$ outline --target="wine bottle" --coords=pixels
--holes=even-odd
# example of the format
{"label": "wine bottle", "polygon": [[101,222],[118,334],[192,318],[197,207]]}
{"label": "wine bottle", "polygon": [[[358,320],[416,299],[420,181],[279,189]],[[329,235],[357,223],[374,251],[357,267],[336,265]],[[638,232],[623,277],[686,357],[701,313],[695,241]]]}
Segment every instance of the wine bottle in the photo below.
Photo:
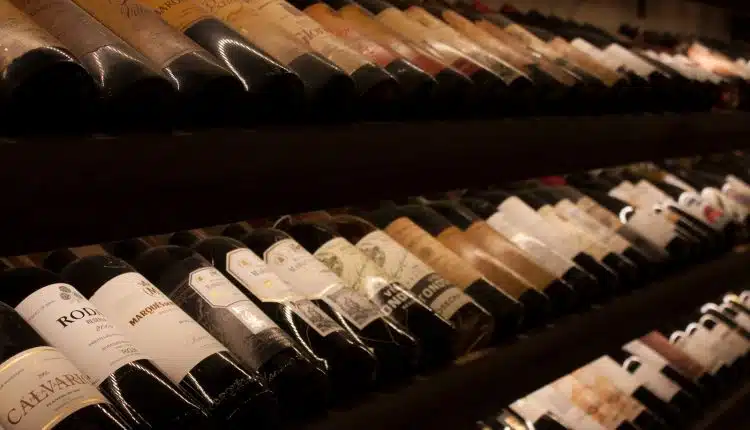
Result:
{"label": "wine bottle", "polygon": [[434,95],[437,100],[448,109],[461,107],[468,99],[473,90],[473,85],[468,76],[438,59],[413,43],[407,41],[381,23],[375,20],[370,13],[357,4],[347,0],[325,0],[325,3],[335,9],[338,15],[362,34],[383,46],[388,48],[427,73],[437,81],[438,85]]}
{"label": "wine bottle", "polygon": [[622,368],[611,357],[603,356],[587,364],[570,374],[581,383],[598,394],[603,401],[616,410],[613,420],[621,422],[626,421],[641,429],[665,429],[669,427],[644,404],[644,400],[649,404],[659,405],[660,401],[657,397],[641,386],[635,378]]}
{"label": "wine bottle", "polygon": [[712,382],[703,382],[704,385],[709,386],[714,396],[721,395],[721,393],[726,392],[727,386],[730,382],[730,370],[721,359],[717,351],[708,350],[706,347],[708,335],[706,330],[698,330],[688,333],[683,330],[678,329],[671,332],[669,336],[669,341],[692,359],[700,364],[705,371],[702,377]]}
{"label": "wine bottle", "polygon": [[451,323],[431,309],[409,290],[396,282],[362,252],[331,228],[321,223],[309,222],[295,222],[282,228],[286,232],[309,252],[328,267],[350,288],[369,299],[379,306],[381,313],[396,320],[419,339],[423,345],[422,362],[427,370],[442,366],[458,356],[462,351],[454,349],[460,334]]}
{"label": "wine bottle", "polygon": [[639,401],[654,414],[671,426],[678,428],[687,425],[688,416],[697,405],[695,399],[681,391],[679,386],[664,376],[647,362],[642,361],[621,349],[608,352],[607,357],[617,363],[623,371],[629,374],[628,378],[622,378],[623,384],[628,384],[633,390],[631,395]]}
{"label": "wine bottle", "polygon": [[[400,95],[399,85],[391,75],[348,46],[325,29],[313,19],[284,0],[274,0],[270,2],[258,0],[240,2],[236,0],[220,5],[213,13],[237,26],[241,26],[244,33],[260,40],[264,34],[258,34],[261,30],[265,33],[270,27],[278,26],[287,34],[293,36],[297,42],[307,46],[343,70],[354,80],[360,101],[359,106],[371,106],[375,109],[387,106],[395,101]],[[206,0],[201,0],[205,6],[212,2]]]}
{"label": "wine bottle", "polygon": [[518,197],[564,234],[568,239],[577,241],[578,245],[589,252],[602,265],[609,268],[616,273],[619,280],[618,288],[625,289],[633,288],[642,279],[639,270],[633,262],[617,253],[611,248],[599,241],[597,237],[560,216],[552,205],[548,204],[545,200],[531,193],[517,193],[513,195]]}
{"label": "wine bottle", "polygon": [[[591,372],[578,372],[579,377],[573,376],[576,372],[564,376],[550,383],[551,389],[566,400],[566,403],[572,403],[577,409],[581,410],[590,417],[594,424],[584,428],[602,428],[622,430],[629,430],[640,429],[628,419],[637,416],[643,411],[643,406],[613,387],[612,383],[605,378],[601,378],[597,386],[582,381],[589,381]],[[546,397],[556,400],[556,396],[547,395]]]}
{"label": "wine bottle", "polygon": [[458,356],[487,345],[491,341],[494,328],[494,318],[469,296],[447,280],[439,275],[430,267],[385,233],[364,219],[350,215],[337,215],[328,221],[342,236],[355,245],[391,277],[408,289],[440,315],[451,322],[457,330],[454,348]]}
{"label": "wine bottle", "polygon": [[[546,189],[535,189],[531,194],[553,205],[556,214],[561,218],[575,225],[581,230],[589,234],[600,243],[610,250],[611,254],[624,260],[630,267],[634,266],[636,270],[630,270],[625,273],[633,273],[630,281],[632,285],[639,286],[655,272],[655,264],[623,237],[604,226],[595,219],[578,208],[573,201],[558,195]],[[618,262],[611,262],[605,258],[604,262],[611,267],[617,267]]]}
{"label": "wine bottle", "polygon": [[132,127],[133,123],[146,124],[163,115],[170,107],[176,91],[163,75],[154,69],[149,61],[98,21],[70,0],[45,0],[41,1],[13,0],[13,4],[23,11],[39,25],[64,44],[86,69],[98,87],[104,114],[97,116],[97,121],[106,123],[108,127],[117,126],[110,118],[128,118],[128,124]]}
{"label": "wine bottle", "polygon": [[[2,369],[7,372],[2,378],[1,391],[5,394],[1,406],[8,411],[0,416],[0,424],[6,429],[39,429],[43,428],[59,430],[129,430],[129,426],[123,422],[102,394],[88,381],[88,377],[73,365],[61,352],[47,344],[21,316],[5,303],[0,303],[0,317],[3,328],[0,338]],[[39,388],[40,385],[53,387],[49,389]],[[16,403],[14,399],[19,399],[20,403]]]}
{"label": "wine bottle", "polygon": [[170,244],[190,247],[215,265],[219,271],[232,281],[267,315],[319,362],[325,366],[336,402],[350,401],[368,390],[375,382],[377,363],[374,354],[352,333],[344,329],[313,303],[297,293],[277,275],[271,271],[263,260],[237,240],[223,236],[205,237],[201,232],[183,231],[170,236]]}
{"label": "wine bottle", "polygon": [[179,105],[184,120],[190,124],[220,121],[230,114],[241,98],[244,91],[240,81],[226,69],[209,53],[187,37],[172,28],[158,16],[152,8],[135,0],[124,0],[118,4],[96,0],[72,0],[78,5],[149,59],[171,82],[178,91],[181,101]]}
{"label": "wine bottle", "polygon": [[[391,4],[381,0],[359,0],[357,3],[374,15],[374,19],[381,23],[407,40],[425,50],[445,63],[455,68],[470,77],[476,86],[475,94],[478,99],[485,104],[504,92],[514,75],[501,76],[489,66],[480,62],[453,46],[446,37],[442,37],[423,25],[413,20],[403,12]],[[523,85],[527,80],[519,79],[517,85]]]}
{"label": "wine bottle", "polygon": [[[76,285],[78,291],[130,339],[137,349],[143,352],[161,372],[195,399],[216,420],[222,422],[250,419],[264,429],[276,423],[276,401],[259,377],[243,370],[226,348],[158,289],[123,260],[93,248],[80,248],[73,251],[59,250],[48,255],[43,265],[60,272],[61,279]],[[161,408],[165,424],[175,418],[180,424],[191,425],[190,414],[177,412],[186,408],[173,398],[151,404],[153,397],[149,394],[139,398],[129,399],[131,407],[140,410],[143,416],[149,411],[155,421]],[[122,242],[117,245],[115,251],[130,256],[148,247],[144,244]],[[147,386],[113,385],[114,393],[124,390],[143,390]],[[173,404],[174,410],[163,407]],[[124,383],[131,381],[127,374]],[[200,420],[194,422],[200,427]],[[140,367],[144,372],[148,367]]]}
{"label": "wine bottle", "polygon": [[145,4],[152,7],[161,18],[175,29],[186,35],[215,57],[242,82],[251,97],[251,102],[256,102],[259,109],[254,109],[253,115],[260,114],[270,107],[288,109],[301,107],[304,100],[304,86],[298,75],[272,58],[237,32],[226,25],[193,0],[174,1],[164,0],[143,0]]}
{"label": "wine bottle", "polygon": [[566,231],[558,229],[520,198],[499,191],[483,192],[471,190],[468,195],[489,201],[496,207],[496,214],[486,220],[490,226],[494,225],[496,219],[501,219],[505,222],[515,226],[525,233],[539,240],[561,255],[574,261],[588,272],[597,278],[601,287],[596,301],[600,301],[612,295],[620,283],[618,275],[611,269],[603,265],[584,248],[568,238]]}
{"label": "wine bottle", "polygon": [[525,233],[520,229],[505,220],[500,216],[496,216],[496,206],[484,200],[473,198],[461,198],[460,203],[469,210],[482,219],[493,229],[526,253],[535,263],[555,275],[573,288],[583,304],[595,301],[601,287],[595,277],[578,265],[572,260],[563,256],[537,239]]}
{"label": "wine bottle", "polygon": [[239,358],[244,367],[259,372],[278,399],[283,418],[294,421],[321,413],[328,404],[329,388],[325,372],[312,363],[280,328],[201,255],[187,248],[167,245],[152,248],[140,254],[133,262],[134,267],[184,310]]}
{"label": "wine bottle", "polygon": [[427,231],[415,223],[406,216],[396,211],[385,209],[362,215],[367,220],[390,236],[394,240],[429,266],[438,274],[461,289],[481,306],[489,311],[495,319],[494,341],[498,341],[516,332],[523,317],[523,306],[509,295],[486,280],[480,272],[473,268]]}
{"label": "wine bottle", "polygon": [[6,129],[27,129],[28,118],[44,118],[44,121],[34,121],[36,131],[41,127],[55,127],[68,122],[76,116],[60,115],[60,112],[84,112],[87,106],[94,101],[95,86],[91,77],[59,40],[37,25],[29,17],[7,0],[2,0],[0,4],[0,28],[3,36],[0,40],[0,50],[2,62],[2,89],[0,93],[0,102],[5,117],[4,125]]}
{"label": "wine bottle", "polygon": [[345,286],[342,280],[338,277],[325,265],[319,261],[288,235],[280,230],[268,228],[247,230],[241,225],[235,224],[226,228],[222,234],[238,239],[259,256],[263,256],[265,262],[277,275],[294,289],[326,312],[343,327],[361,339],[374,353],[378,360],[377,378],[380,385],[392,385],[404,382],[412,376],[420,362],[421,349],[418,341],[399,324],[381,314],[377,306],[368,299]]}
{"label": "wine bottle", "polygon": [[352,24],[337,15],[335,10],[326,4],[315,0],[291,0],[290,3],[310,16],[324,28],[345,42],[350,47],[366,57],[375,64],[383,68],[396,78],[404,94],[405,101],[408,106],[424,109],[425,105],[429,103],[438,83],[428,74],[386,47],[379,44],[358,31]]}
{"label": "wine bottle", "polygon": [[561,314],[569,311],[578,306],[579,298],[573,288],[543,267],[538,265],[522,251],[494,230],[481,218],[459,203],[452,201],[435,201],[428,204],[430,208],[444,217],[457,228],[463,232],[465,237],[498,259],[513,272],[519,275],[533,285],[535,289],[542,292],[549,297],[556,314]]}
{"label": "wine bottle", "polygon": [[24,267],[5,270],[0,275],[7,287],[2,296],[5,303],[15,307],[17,312],[51,345],[67,356],[86,376],[91,383],[102,391],[129,422],[138,427],[155,427],[193,424],[206,417],[199,406],[180,389],[172,384],[140,350],[126,336],[115,321],[110,321],[107,316],[73,287],[54,273],[35,267]]}
{"label": "wine bottle", "polygon": [[735,320],[725,313],[706,312],[706,306],[715,306],[719,308],[723,307],[710,303],[701,308],[701,314],[694,314],[695,321],[688,330],[695,330],[696,325],[699,329],[708,331],[714,349],[718,351],[725,366],[729,368],[733,376],[732,383],[744,377],[748,362],[748,352],[750,352],[750,332]]}

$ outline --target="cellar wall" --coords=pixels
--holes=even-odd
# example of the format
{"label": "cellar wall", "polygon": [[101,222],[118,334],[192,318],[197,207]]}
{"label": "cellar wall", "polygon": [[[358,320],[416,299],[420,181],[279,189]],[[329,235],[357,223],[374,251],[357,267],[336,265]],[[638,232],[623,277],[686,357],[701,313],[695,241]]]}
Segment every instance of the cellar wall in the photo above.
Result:
{"label": "cellar wall", "polygon": [[523,11],[534,9],[568,18],[595,23],[611,31],[616,31],[620,24],[626,23],[650,30],[665,31],[680,34],[694,34],[728,40],[730,14],[722,9],[695,2],[683,0],[646,0],[646,18],[638,18],[637,0],[483,0],[486,4],[494,6],[505,4],[511,4]]}

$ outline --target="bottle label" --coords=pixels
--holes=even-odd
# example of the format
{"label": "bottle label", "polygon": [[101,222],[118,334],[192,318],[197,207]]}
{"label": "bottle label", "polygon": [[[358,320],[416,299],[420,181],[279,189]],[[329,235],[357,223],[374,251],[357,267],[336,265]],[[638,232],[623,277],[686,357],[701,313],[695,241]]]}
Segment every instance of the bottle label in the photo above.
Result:
{"label": "bottle label", "polygon": [[179,287],[171,294],[171,298],[211,332],[250,368],[257,369],[280,351],[294,346],[290,338],[260,309],[214,267],[203,267],[190,272],[187,282]]}
{"label": "bottle label", "polygon": [[255,297],[264,302],[273,302],[280,303],[295,300],[302,297],[294,291],[280,277],[270,270],[264,261],[249,249],[245,248],[240,248],[231,251],[226,254],[226,271],[235,279],[251,292]]}
{"label": "bottle label", "polygon": [[18,304],[16,310],[46,341],[55,346],[85,372],[92,384],[98,385],[111,374],[121,367],[133,361],[147,359],[129,339],[93,304],[70,285],[62,283],[55,283],[37,290]]}
{"label": "bottle label", "polygon": [[289,34],[274,24],[274,21],[267,21],[261,18],[250,5],[242,0],[225,0],[221,1],[211,0],[196,0],[202,7],[229,24],[251,42],[265,51],[283,64],[288,65],[300,56],[310,53],[310,49],[295,39],[293,35]]}
{"label": "bottle label", "polygon": [[548,411],[544,408],[532,401],[522,398],[514,402],[509,406],[511,410],[520,416],[525,420],[531,423],[534,423],[542,417],[548,414]]}
{"label": "bottle label", "polygon": [[700,194],[701,197],[706,203],[723,211],[732,219],[740,223],[744,223],[750,213],[750,208],[740,203],[725,193],[715,188],[707,187],[702,190]]}
{"label": "bottle label", "polygon": [[444,318],[449,320],[459,309],[468,304],[474,303],[470,297],[436,273],[427,265],[385,233],[379,230],[375,230],[362,238],[356,245],[359,249],[387,273],[391,277],[403,285]]}
{"label": "bottle label", "polygon": [[500,226],[499,216],[502,216],[502,220],[546,244],[551,247],[557,253],[568,259],[572,259],[577,255],[579,251],[573,244],[569,242],[564,232],[557,229],[538,213],[517,197],[513,196],[506,199],[503,203],[498,206],[498,214],[495,214],[486,221],[495,228],[495,225]]}
{"label": "bottle label", "polygon": [[116,2],[99,0],[73,0],[81,7],[148,58],[160,69],[166,67],[175,59],[188,53],[203,50],[195,42],[175,30],[162,20],[154,10],[136,0],[120,0]]}
{"label": "bottle label", "polygon": [[57,39],[36,24],[23,12],[15,7],[8,1],[4,1],[0,3],[0,70],[4,70],[17,58],[34,49],[50,46],[63,46]]}
{"label": "bottle label", "polygon": [[685,335],[675,340],[674,344],[681,349],[688,355],[703,366],[712,375],[719,371],[723,364],[717,350],[712,349],[714,343],[707,331],[702,327],[697,327],[695,331],[689,335]]}
{"label": "bottle label", "polygon": [[316,331],[320,336],[324,337],[334,332],[343,331],[343,328],[338,324],[316,305],[309,300],[303,299],[287,302],[287,306],[291,308],[294,313]]}
{"label": "bottle label", "polygon": [[396,59],[395,55],[380,45],[361,34],[348,22],[335,14],[334,10],[324,3],[316,3],[304,9],[305,12],[319,23],[327,30],[336,36],[347,42],[350,46],[381,67],[386,67]]}
{"label": "bottle label", "polygon": [[77,411],[88,406],[108,403],[104,397],[89,381],[88,377],[79,370],[60,352],[54,348],[45,346],[31,348],[10,357],[0,365],[0,404],[4,408],[0,412],[0,423],[5,430],[51,429],[66,418]]}
{"label": "bottle label", "polygon": [[656,68],[638,56],[628,49],[616,43],[613,43],[605,48],[603,52],[609,56],[618,58],[633,71],[643,78],[649,78],[652,73],[660,72]]}
{"label": "bottle label", "polygon": [[696,380],[702,376],[707,370],[698,362],[675,345],[671,344],[669,340],[662,334],[656,331],[653,331],[643,336],[639,339],[648,347],[666,359],[674,367],[679,370],[682,374],[691,379]]}
{"label": "bottle label", "polygon": [[[583,366],[586,368],[584,372],[592,372],[594,377],[599,376],[607,378],[618,390],[631,397],[640,386],[637,379],[623,368],[609,356],[603,356]],[[630,419],[634,419],[637,415],[630,416]]]}
{"label": "bottle label", "polygon": [[403,315],[414,302],[413,298],[409,296],[399,284],[393,282],[385,272],[377,264],[344,238],[338,237],[328,241],[317,249],[314,255],[327,266],[352,289],[369,298],[380,306],[381,313],[391,316],[395,313]]}
{"label": "bottle label", "polygon": [[338,10],[338,15],[350,23],[354,25],[356,29],[375,42],[394,51],[401,57],[409,61],[432,76],[434,76],[441,72],[447,66],[434,59],[429,57],[399,38],[394,34],[385,26],[374,19],[358,5],[354,4],[348,4]]}
{"label": "bottle label", "polygon": [[670,402],[677,393],[681,390],[680,386],[671,381],[671,380],[661,373],[661,369],[656,367],[646,360],[640,360],[640,365],[631,375],[642,385],[664,402]]}
{"label": "bottle label", "polygon": [[735,334],[732,329],[722,323],[717,323],[711,330],[705,329],[709,334],[710,338],[711,346],[718,354],[720,361],[725,364],[730,365],[738,359],[741,353],[737,348],[736,338],[731,335]]}
{"label": "bottle label", "polygon": [[[528,395],[525,399],[551,411],[562,424],[571,429],[603,430],[606,428],[594,420],[592,415],[597,409],[583,409],[573,402],[570,396],[567,396],[555,388],[556,384],[549,384]],[[572,377],[568,376],[563,378],[570,378],[567,382],[563,382],[556,386],[566,389],[565,384],[581,386]]]}
{"label": "bottle label", "polygon": [[750,331],[750,317],[746,315],[746,314],[742,312],[738,312],[736,316],[734,317],[734,321],[744,329],[747,331]]}
{"label": "bottle label", "polygon": [[750,189],[744,187],[744,186],[728,181],[721,187],[721,192],[729,199],[734,202],[741,207],[747,209],[750,205]]}
{"label": "bottle label", "polygon": [[512,242],[516,246],[521,249],[538,265],[553,273],[556,277],[561,277],[576,264],[572,261],[563,257],[551,249],[545,244],[521,231],[507,221],[502,213],[498,212],[490,217],[486,222],[489,226]]}
{"label": "bottle label", "polygon": [[401,217],[389,224],[384,230],[389,235],[397,242],[415,255],[451,283],[463,289],[482,279],[482,274],[468,264],[451,250],[447,248],[439,241],[416,224],[406,217]]}
{"label": "bottle label", "polygon": [[380,318],[381,314],[375,304],[362,295],[348,289],[336,275],[330,269],[301,247],[298,243],[291,239],[284,239],[275,243],[264,252],[264,259],[277,275],[305,297],[312,300],[323,299],[357,327],[363,329],[372,322]]}
{"label": "bottle label", "polygon": [[280,27],[289,34],[294,36],[301,43],[309,46],[315,51],[341,68],[349,74],[351,74],[360,68],[371,63],[364,57],[349,47],[322,27],[318,22],[283,0],[244,0],[242,4],[248,6],[253,13],[257,16]]}
{"label": "bottle label", "polygon": [[153,361],[155,365],[175,383],[179,383],[193,367],[206,358],[214,354],[227,351],[225,347],[156,287],[140,274],[133,272],[129,272],[117,276],[104,283],[89,300],[113,321],[137,347]]}
{"label": "bottle label", "polygon": [[609,381],[602,377],[595,377],[596,385],[585,384],[579,378],[567,375],[551,383],[555,389],[573,402],[578,408],[583,410],[597,422],[606,428],[613,429],[618,427],[622,424],[627,421],[627,417],[619,408],[618,402],[624,395],[616,390]]}
{"label": "bottle label", "polygon": [[213,18],[211,14],[192,0],[143,0],[144,3],[152,7],[161,18],[173,27],[177,29],[182,33],[198,22],[206,19]]}
{"label": "bottle label", "polygon": [[565,40],[559,37],[556,37],[546,43],[550,48],[555,50],[567,60],[583,70],[587,73],[596,77],[607,86],[612,87],[620,80],[619,74],[615,71],[608,68],[586,53],[571,45]]}
{"label": "bottle label", "polygon": [[580,249],[594,257],[597,261],[601,262],[610,252],[605,246],[600,243],[591,235],[572,224],[560,218],[551,206],[547,205],[539,208],[538,213],[544,217],[553,227],[567,236],[567,240],[571,242],[578,249]]}
{"label": "bottle label", "polygon": [[630,396],[630,394],[620,389],[618,382],[628,389],[628,384],[625,377],[613,380],[607,373],[611,370],[614,374],[616,369],[620,371],[629,379],[633,377],[611,360],[611,364],[604,361],[595,361],[592,366],[587,365],[573,372],[573,376],[584,385],[591,389],[606,406],[598,409],[597,415],[601,418],[600,422],[613,424],[618,423],[615,428],[622,422],[634,420],[645,410],[644,406]]}
{"label": "bottle label", "polygon": [[668,365],[669,363],[666,358],[665,358],[639,339],[636,339],[624,345],[622,349],[627,352],[640,358],[642,362],[647,362],[652,366],[658,369],[659,371]]}
{"label": "bottle label", "polygon": [[616,253],[621,253],[630,247],[630,243],[614,231],[606,227],[593,217],[580,209],[569,200],[564,199],[555,204],[555,209],[560,216],[568,221],[573,223],[593,235],[603,245]]}
{"label": "bottle label", "polygon": [[710,205],[705,201],[697,193],[689,192],[684,192],[679,196],[678,205],[688,213],[716,231],[720,231],[730,222],[730,217],[720,210]]}
{"label": "bottle label", "polygon": [[21,9],[42,27],[62,42],[76,57],[80,58],[105,46],[116,46],[122,49],[127,49],[119,38],[70,0],[13,0],[13,4]]}
{"label": "bottle label", "polygon": [[494,285],[499,287],[514,298],[518,298],[524,293],[534,287],[524,278],[510,269],[501,261],[477,246],[467,238],[465,234],[456,227],[452,226],[442,231],[437,237],[438,240],[458,255],[465,261],[477,269]]}
{"label": "bottle label", "polygon": [[608,191],[608,195],[626,202],[630,204],[637,204],[635,195],[636,193],[635,186],[629,181],[621,181],[617,186],[613,188]]}
{"label": "bottle label", "polygon": [[467,55],[473,59],[491,70],[507,84],[520,77],[521,73],[508,65],[498,58],[490,54],[479,46],[459,33],[441,20],[435,17],[419,6],[410,6],[405,11],[406,15],[426,28],[430,30],[430,35],[438,41],[450,46]]}
{"label": "bottle label", "polygon": [[636,209],[628,221],[628,225],[634,230],[641,234],[660,247],[665,248],[677,235],[674,224],[670,223],[664,216],[649,209]]}

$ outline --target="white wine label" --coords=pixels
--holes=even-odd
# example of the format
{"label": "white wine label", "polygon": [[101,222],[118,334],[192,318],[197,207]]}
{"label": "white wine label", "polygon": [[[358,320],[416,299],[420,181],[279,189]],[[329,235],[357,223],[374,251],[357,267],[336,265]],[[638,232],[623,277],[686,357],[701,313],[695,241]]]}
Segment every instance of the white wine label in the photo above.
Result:
{"label": "white wine label", "polygon": [[608,195],[626,202],[630,204],[637,204],[635,186],[629,181],[621,181],[617,186],[613,188],[608,191]]}
{"label": "white wine label", "polygon": [[497,212],[485,221],[496,231],[512,242],[518,247],[526,252],[529,257],[537,264],[559,277],[563,276],[570,269],[576,265],[573,261],[558,254],[548,246],[537,239],[521,231],[506,220],[504,214]]}
{"label": "white wine label", "polygon": [[662,214],[657,213],[650,209],[644,208],[634,210],[632,217],[631,215],[626,224],[655,244],[664,249],[671,241],[677,237],[675,226],[668,221]]}
{"label": "white wine label", "polygon": [[590,215],[579,208],[569,200],[565,199],[559,202],[555,205],[555,209],[560,216],[590,233],[601,243],[608,248],[616,253],[621,253],[630,247],[630,243],[614,231],[606,227]]}
{"label": "white wine label", "polygon": [[568,241],[573,244],[578,249],[580,249],[594,257],[597,261],[601,261],[609,254],[610,250],[600,243],[587,232],[582,230],[573,224],[559,217],[551,206],[543,206],[538,211],[549,223],[559,231],[565,233]]}
{"label": "white wine label", "polygon": [[226,254],[226,271],[243,286],[252,293],[255,297],[264,302],[276,302],[278,303],[295,300],[302,297],[294,291],[276,274],[271,270],[263,260],[250,250],[246,248],[240,248],[231,251]]}
{"label": "white wine label", "polygon": [[566,235],[558,230],[553,226],[549,224],[547,220],[517,197],[514,196],[507,199],[498,206],[498,214],[495,214],[486,221],[493,227],[493,223],[500,224],[497,217],[501,216],[504,221],[515,226],[520,230],[534,237],[547,245],[552,247],[554,251],[563,256],[570,259],[574,258],[581,249],[576,249],[573,245],[566,241]]}
{"label": "white wine label", "polygon": [[630,396],[639,388],[638,381],[615,361],[611,357],[603,356],[585,365],[586,371],[590,371],[607,378],[621,391]]}
{"label": "white wine label", "polygon": [[87,376],[78,369],[60,352],[54,348],[45,346],[27,349],[5,360],[0,366],[0,404],[3,408],[0,412],[0,423],[5,430],[42,430],[51,429],[70,415],[87,406],[109,403],[104,397],[90,382]]}
{"label": "white wine label", "polygon": [[742,353],[737,347],[736,338],[732,336],[734,333],[732,329],[722,323],[718,323],[710,330],[706,329],[709,333],[711,337],[711,344],[719,356],[722,363],[729,365],[733,364],[739,357]]}
{"label": "white wine label", "polygon": [[673,343],[693,359],[699,363],[713,375],[721,368],[723,364],[717,351],[712,349],[712,342],[709,335],[705,329],[699,326],[692,334],[684,336]]}
{"label": "white wine label", "polygon": [[372,322],[381,317],[380,311],[368,298],[347,288],[331,269],[317,259],[300,245],[292,239],[284,239],[275,243],[264,252],[264,259],[274,272],[297,291],[307,298],[313,300],[322,299],[345,317],[353,324],[361,330]]}
{"label": "white wine label", "polygon": [[673,198],[651,183],[645,180],[640,180],[635,186],[635,193],[634,195],[638,200],[637,204],[646,208],[651,208],[655,206],[660,206],[666,204],[677,204]]}
{"label": "white wine label", "polygon": [[649,63],[638,56],[631,51],[614,42],[602,51],[613,56],[621,58],[629,67],[641,77],[648,78],[653,73],[659,71]]}
{"label": "white wine label", "polygon": [[110,321],[97,307],[70,285],[62,283],[55,283],[42,288],[31,294],[18,304],[16,310],[46,341],[58,349],[87,374],[92,384],[98,385],[112,373],[121,367],[134,361],[148,358],[130,341],[115,323]]}
{"label": "white wine label", "polygon": [[[525,399],[542,407],[551,411],[562,424],[571,429],[604,430],[605,428],[595,420],[590,414],[592,411],[584,409],[573,403],[572,399],[557,390],[551,384],[541,388],[534,392],[528,395]],[[577,382],[573,379],[573,383]]]}
{"label": "white wine label", "polygon": [[391,277],[396,280],[410,290],[444,318],[449,319],[460,309],[467,304],[474,303],[472,299],[452,284],[437,274],[427,265],[385,233],[379,230],[375,230],[362,238],[356,245],[359,249],[387,273]]}
{"label": "white wine label", "polygon": [[345,239],[338,237],[330,240],[317,249],[314,255],[342,279],[352,289],[368,298],[380,306],[380,312],[389,316],[404,315],[408,308],[415,303],[415,298],[409,296],[400,284],[394,282],[375,262],[370,259],[361,251]]}
{"label": "white wine label", "polygon": [[639,383],[650,391],[659,398],[665,402],[670,402],[675,395],[680,391],[681,387],[661,373],[660,369],[645,360],[640,360],[640,366],[631,374]]}
{"label": "white wine label", "polygon": [[[634,420],[645,410],[644,406],[630,396],[631,394],[620,389],[621,386],[627,389],[631,389],[629,381],[617,374],[614,380],[608,373],[615,373],[607,362],[600,359],[573,372],[572,375],[580,382],[595,392],[601,400],[609,406],[605,409],[609,414],[602,414],[607,417],[606,421],[610,423],[621,422],[628,420]],[[633,377],[612,361],[615,367],[626,375],[628,379]]]}
{"label": "white wine label", "polygon": [[582,382],[576,377],[570,375],[566,375],[551,384],[555,389],[569,399],[579,408],[583,410],[596,421],[607,429],[614,429],[627,421],[627,415],[619,407],[616,401],[624,396],[619,392],[604,377],[597,378],[597,385],[591,386]]}
{"label": "white wine label", "polygon": [[636,339],[624,345],[622,349],[627,352],[640,358],[642,362],[647,362],[660,370],[667,366],[669,363],[666,358],[638,339]]}
{"label": "white wine label", "polygon": [[706,203],[698,194],[690,192],[684,192],[679,197],[678,204],[680,208],[716,231],[721,231],[727,224],[731,218],[725,214],[720,210]]}
{"label": "white wine label", "polygon": [[522,398],[514,402],[509,406],[511,410],[520,416],[525,420],[529,422],[534,423],[542,417],[550,412],[540,405],[532,401]]}
{"label": "white wine label", "polygon": [[292,302],[288,302],[287,305],[292,309],[294,313],[316,331],[319,335],[324,337],[334,332],[343,331],[343,328],[332,319],[325,312],[312,302],[306,299],[301,299]]}
{"label": "white wine label", "polygon": [[113,321],[137,347],[144,353],[175,383],[179,383],[193,367],[209,356],[219,352],[227,352],[225,347],[156,287],[141,275],[134,272],[129,272],[114,277],[101,286],[89,300]]}

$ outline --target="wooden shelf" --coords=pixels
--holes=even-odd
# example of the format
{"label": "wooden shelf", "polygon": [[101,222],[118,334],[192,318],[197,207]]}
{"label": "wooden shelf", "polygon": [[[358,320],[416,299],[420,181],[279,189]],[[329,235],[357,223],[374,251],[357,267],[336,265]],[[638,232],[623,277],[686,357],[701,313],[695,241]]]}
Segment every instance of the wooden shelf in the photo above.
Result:
{"label": "wooden shelf", "polygon": [[155,134],[84,138],[64,137],[0,141],[0,181],[6,184],[0,214],[0,255],[10,255],[204,226],[258,217],[357,203],[361,201],[494,183],[499,181],[615,165],[633,161],[724,151],[747,146],[750,113],[529,118],[476,121],[350,124],[346,125],[273,127],[250,130],[217,130],[189,133]]}
{"label": "wooden shelf", "polygon": [[[700,305],[716,299],[729,290],[748,283],[747,268],[750,263],[750,252],[736,252],[694,267],[587,312],[558,320],[554,325],[527,335],[507,345],[484,351],[472,359],[415,382],[397,392],[375,395],[360,406],[346,411],[334,411],[325,419],[307,426],[303,430],[405,430],[409,429],[452,430],[471,429],[474,422],[498,411],[510,402],[651,330],[697,309]],[[721,427],[725,430],[735,427]]]}

